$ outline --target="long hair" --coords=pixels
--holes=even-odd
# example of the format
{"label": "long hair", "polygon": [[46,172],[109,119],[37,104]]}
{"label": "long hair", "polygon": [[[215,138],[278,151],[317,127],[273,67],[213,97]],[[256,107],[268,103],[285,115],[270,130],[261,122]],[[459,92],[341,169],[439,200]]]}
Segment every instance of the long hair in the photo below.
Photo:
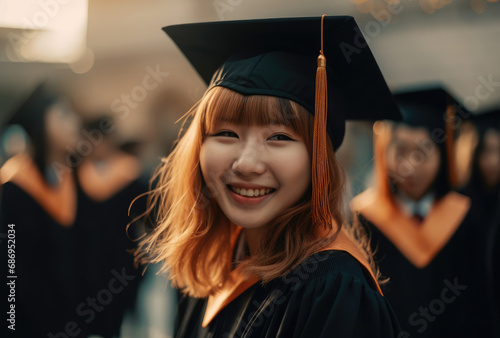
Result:
{"label": "long hair", "polygon": [[[237,228],[225,216],[213,198],[203,179],[199,162],[200,150],[206,135],[212,133],[220,122],[229,122],[241,125],[252,125],[281,124],[289,127],[302,136],[310,155],[312,151],[313,117],[304,107],[290,100],[271,96],[257,95],[246,96],[222,87],[213,87],[203,97],[185,116],[183,127],[190,120],[188,129],[181,128],[178,139],[173,150],[158,166],[151,180],[157,184],[148,194],[148,207],[144,215],[152,217],[154,225],[150,233],[141,238],[138,246],[134,253],[136,264],[162,263],[161,272],[169,272],[172,284],[193,297],[205,297],[216,292],[229,275],[232,264],[232,241]],[[250,275],[258,275],[264,283],[283,276],[320,248],[332,241],[337,237],[319,238],[311,219],[311,186],[309,186],[302,199],[295,205],[283,211],[267,224],[258,253],[241,261],[242,273]],[[344,172],[337,163],[332,145],[328,142],[328,152],[330,180],[328,195],[333,219],[340,229],[345,223],[342,200],[345,184]],[[371,263],[370,249],[366,247],[364,252]]]}

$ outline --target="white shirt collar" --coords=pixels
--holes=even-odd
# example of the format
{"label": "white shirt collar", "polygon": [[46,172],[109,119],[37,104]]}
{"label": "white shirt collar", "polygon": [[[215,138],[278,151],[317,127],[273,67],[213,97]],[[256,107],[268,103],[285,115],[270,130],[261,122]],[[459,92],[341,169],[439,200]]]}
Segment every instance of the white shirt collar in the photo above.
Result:
{"label": "white shirt collar", "polygon": [[425,218],[428,213],[432,207],[435,200],[435,196],[434,192],[430,192],[425,195],[418,201],[413,200],[408,196],[402,192],[395,193],[396,200],[399,206],[407,216],[413,216],[417,214]]}

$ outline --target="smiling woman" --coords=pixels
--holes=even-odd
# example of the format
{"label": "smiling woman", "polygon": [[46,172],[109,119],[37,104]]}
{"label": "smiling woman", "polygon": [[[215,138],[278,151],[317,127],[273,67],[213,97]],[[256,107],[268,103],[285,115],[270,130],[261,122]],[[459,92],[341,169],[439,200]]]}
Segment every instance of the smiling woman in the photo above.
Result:
{"label": "smiling woman", "polygon": [[[184,295],[179,303],[176,330],[176,337],[266,336],[271,337],[330,337],[334,331],[337,337],[396,337],[399,329],[391,308],[381,293],[367,240],[357,228],[347,227],[343,211],[344,173],[337,163],[334,152],[342,142],[346,118],[360,117],[359,111],[367,111],[365,104],[375,107],[372,118],[397,117],[388,89],[369,51],[365,49],[359,59],[350,66],[336,47],[335,30],[343,31],[345,43],[353,43],[358,31],[351,17],[326,17],[195,24],[166,27],[166,31],[177,42],[200,73],[210,84],[204,95],[185,117],[190,123],[170,155],[161,164],[152,180],[157,185],[149,196],[149,213],[154,213],[156,226],[140,243],[135,257],[138,263],[161,263],[164,271],[169,272],[174,286],[180,288]],[[327,94],[325,57],[319,61],[318,88],[314,88],[316,48],[309,45],[325,20],[330,44],[324,51],[350,72],[328,70],[334,78]],[[291,50],[286,41],[291,35],[305,52]],[[371,81],[351,80],[353,74],[367,76]],[[359,88],[359,83],[368,83],[370,88]],[[344,81],[350,85],[340,86],[338,81]],[[266,46],[265,41],[273,42],[273,47]],[[340,87],[353,89],[342,93]],[[200,46],[192,55],[193,45]]]}

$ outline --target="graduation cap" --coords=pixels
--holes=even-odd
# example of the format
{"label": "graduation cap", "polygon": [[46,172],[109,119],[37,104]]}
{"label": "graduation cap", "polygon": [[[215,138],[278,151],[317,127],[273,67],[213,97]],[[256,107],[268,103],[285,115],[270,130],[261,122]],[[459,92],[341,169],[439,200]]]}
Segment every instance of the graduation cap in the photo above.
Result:
{"label": "graduation cap", "polygon": [[210,88],[220,86],[234,90],[244,95],[267,95],[285,98],[297,102],[315,116],[312,179],[313,183],[312,204],[314,222],[329,223],[328,198],[324,193],[329,183],[326,150],[327,131],[335,151],[341,144],[344,136],[346,119],[365,119],[369,120],[400,119],[400,114],[377,64],[354,19],[348,16],[324,16],[320,17],[265,19],[198,23],[169,26],[162,28],[176,44]]}
{"label": "graduation cap", "polygon": [[425,127],[431,132],[439,128],[445,131],[447,124],[453,117],[447,115],[448,106],[454,106],[463,107],[461,104],[444,86],[436,84],[408,89],[394,93],[395,100],[399,107],[403,117],[403,123],[417,127]]}
{"label": "graduation cap", "polygon": [[17,124],[23,127],[29,135],[42,132],[44,123],[45,113],[49,107],[55,103],[58,99],[58,95],[49,89],[49,85],[45,82],[43,82],[38,84],[22,102],[21,104],[11,111],[10,116],[5,123],[8,125]]}
{"label": "graduation cap", "polygon": [[431,137],[446,154],[450,186],[455,186],[457,183],[457,177],[454,164],[455,160],[454,155],[454,139],[455,135],[454,130],[457,117],[457,110],[465,111],[467,114],[461,114],[462,118],[470,115],[470,112],[466,111],[463,105],[441,84],[432,84],[424,86],[409,88],[394,93],[394,97],[403,117],[402,123],[414,127],[425,127],[430,133]]}

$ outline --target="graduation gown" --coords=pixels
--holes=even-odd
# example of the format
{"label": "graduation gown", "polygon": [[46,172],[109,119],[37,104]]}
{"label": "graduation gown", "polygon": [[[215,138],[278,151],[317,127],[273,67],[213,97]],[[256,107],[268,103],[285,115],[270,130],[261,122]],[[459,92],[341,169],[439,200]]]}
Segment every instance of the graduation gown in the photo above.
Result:
{"label": "graduation gown", "polygon": [[75,229],[78,236],[79,268],[79,276],[84,286],[84,293],[95,298],[101,290],[109,290],[109,282],[118,275],[126,275],[124,284],[116,283],[115,287],[121,290],[116,292],[111,292],[112,299],[102,304],[102,310],[90,312],[90,306],[82,317],[90,333],[108,337],[118,336],[125,312],[133,308],[141,275],[141,271],[133,267],[133,255],[126,250],[134,249],[134,229],[132,225],[129,233],[132,238],[127,237],[126,227],[133,217],[143,212],[145,207],[145,199],[140,199],[134,206],[129,217],[128,212],[130,204],[135,197],[147,191],[148,187],[147,182],[141,177],[138,162],[132,156],[124,155],[112,162],[108,177],[96,177],[93,164],[89,162],[83,163],[77,170],[77,186],[79,206]]}
{"label": "graduation gown", "polygon": [[321,251],[309,257],[289,273],[262,286],[257,277],[245,279],[241,276],[237,267],[231,272],[230,277],[219,293],[204,299],[198,299],[186,296],[180,300],[175,333],[175,337],[346,337],[398,337],[399,325],[390,305],[384,297],[367,264],[352,243],[342,233],[336,241]]}
{"label": "graduation gown", "polygon": [[[27,155],[17,155],[6,162],[0,171],[3,185],[0,206],[0,233],[7,234],[9,229],[15,229],[15,241],[8,242],[6,237],[1,240],[2,267],[1,271],[2,285],[2,313],[7,312],[7,306],[15,304],[15,331],[9,330],[4,319],[2,325],[3,337],[47,337],[50,331],[55,334],[65,330],[65,325],[74,319],[76,306],[82,301],[77,273],[74,230],[73,223],[76,207],[76,197],[74,189],[74,181],[70,179],[64,180],[58,189],[69,192],[61,195],[55,194],[55,190],[50,190],[32,160]],[[15,302],[7,302],[6,277],[13,275],[7,269],[7,244],[15,244],[15,280],[15,293]]]}
{"label": "graduation gown", "polygon": [[375,259],[383,275],[390,278],[389,282],[383,285],[383,291],[397,314],[405,337],[495,337],[490,300],[492,296],[488,287],[484,233],[488,226],[482,222],[480,209],[474,207],[469,198],[456,192],[450,192],[436,200],[421,223],[404,213],[394,199],[390,185],[386,163],[386,148],[390,141],[390,132],[375,133],[374,145],[375,159],[374,163],[375,171],[374,186],[354,198],[351,202],[351,206],[359,221],[365,228],[370,237],[372,248],[375,252]]}
{"label": "graduation gown", "polygon": [[417,337],[454,337],[493,336],[493,319],[489,299],[484,261],[484,250],[474,223],[477,218],[469,207],[469,200],[465,197],[453,192],[439,200],[420,225],[404,215],[395,207],[388,207],[380,196],[374,199],[373,191],[369,190],[353,199],[353,203],[359,214],[359,220],[365,227],[371,238],[372,246],[376,251],[376,259],[383,274],[391,279],[383,288],[384,293],[394,307],[399,319],[402,329]]}

